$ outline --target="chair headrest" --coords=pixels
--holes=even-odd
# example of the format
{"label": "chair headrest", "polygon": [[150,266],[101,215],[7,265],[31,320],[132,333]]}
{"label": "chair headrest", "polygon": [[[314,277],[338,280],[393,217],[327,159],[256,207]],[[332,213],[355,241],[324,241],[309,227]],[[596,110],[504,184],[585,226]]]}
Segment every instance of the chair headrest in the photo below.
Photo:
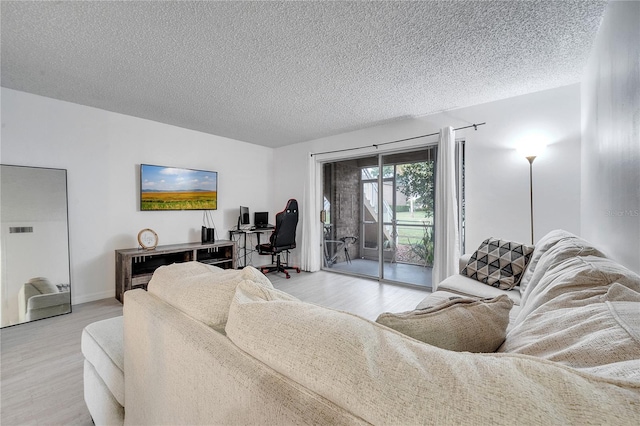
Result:
{"label": "chair headrest", "polygon": [[290,212],[294,211],[297,212],[298,210],[298,203],[296,199],[289,199],[287,203],[285,208],[285,212]]}

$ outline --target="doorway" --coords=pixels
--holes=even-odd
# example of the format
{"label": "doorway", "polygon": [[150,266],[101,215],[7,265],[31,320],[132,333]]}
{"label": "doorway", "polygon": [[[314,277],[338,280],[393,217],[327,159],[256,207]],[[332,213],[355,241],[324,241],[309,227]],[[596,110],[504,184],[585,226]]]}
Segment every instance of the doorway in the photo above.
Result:
{"label": "doorway", "polygon": [[431,287],[431,275],[433,260],[433,218],[436,160],[436,146],[431,146],[416,150],[323,163],[324,228],[323,247],[323,269],[350,274],[423,287]]}

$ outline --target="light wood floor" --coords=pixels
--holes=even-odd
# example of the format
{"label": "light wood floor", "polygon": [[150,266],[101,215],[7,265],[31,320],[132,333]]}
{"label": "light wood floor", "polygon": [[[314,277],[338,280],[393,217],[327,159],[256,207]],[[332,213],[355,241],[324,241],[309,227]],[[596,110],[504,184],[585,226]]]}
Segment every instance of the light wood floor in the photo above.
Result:
{"label": "light wood floor", "polygon": [[[3,329],[0,332],[0,383],[0,422],[3,426],[16,425],[92,425],[83,397],[83,358],[80,348],[81,330],[90,323],[122,314],[122,305],[115,299],[106,299],[74,306],[71,314],[61,316]],[[426,290],[382,284],[369,280],[351,277],[328,272],[304,273],[297,274],[293,272],[289,281],[281,275],[270,274],[269,277],[275,287],[291,294],[304,301],[354,313],[373,320],[383,311],[397,312],[412,309],[428,294]]]}
{"label": "light wood floor", "polygon": [[122,305],[114,298],[72,306],[72,314],[64,315],[7,328],[0,330],[0,366],[1,389],[0,422],[3,426],[14,425],[93,425],[89,413],[84,403],[83,390],[83,357],[80,350],[81,332],[86,325],[96,321],[122,315]]}
{"label": "light wood floor", "polygon": [[381,312],[399,312],[414,309],[419,302],[430,292],[425,289],[387,284],[380,284],[376,281],[323,271],[312,273],[303,272],[299,274],[291,271],[291,278],[287,280],[282,274],[268,274],[269,278],[275,287],[288,293],[304,301],[340,310],[351,312],[374,321]]}

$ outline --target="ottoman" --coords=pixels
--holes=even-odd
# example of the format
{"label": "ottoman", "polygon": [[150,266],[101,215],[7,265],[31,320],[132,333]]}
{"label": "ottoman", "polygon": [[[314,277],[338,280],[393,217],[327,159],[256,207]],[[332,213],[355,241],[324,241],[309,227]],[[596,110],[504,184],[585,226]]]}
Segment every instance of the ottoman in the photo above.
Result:
{"label": "ottoman", "polygon": [[123,332],[123,316],[100,321],[90,324],[83,329],[81,341],[81,349],[85,358],[84,365],[84,398],[95,425],[122,425],[124,421],[124,355]]}

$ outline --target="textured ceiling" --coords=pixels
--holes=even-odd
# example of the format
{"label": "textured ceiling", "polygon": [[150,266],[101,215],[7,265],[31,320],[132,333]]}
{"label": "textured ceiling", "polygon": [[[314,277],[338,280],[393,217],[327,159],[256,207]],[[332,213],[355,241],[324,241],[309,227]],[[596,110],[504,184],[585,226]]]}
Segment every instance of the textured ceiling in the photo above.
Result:
{"label": "textured ceiling", "polygon": [[97,2],[20,2],[1,1],[1,84],[5,87],[121,113],[266,146],[276,147],[358,129],[393,120],[482,103],[578,82],[607,2],[595,1],[507,1],[340,2]]}

